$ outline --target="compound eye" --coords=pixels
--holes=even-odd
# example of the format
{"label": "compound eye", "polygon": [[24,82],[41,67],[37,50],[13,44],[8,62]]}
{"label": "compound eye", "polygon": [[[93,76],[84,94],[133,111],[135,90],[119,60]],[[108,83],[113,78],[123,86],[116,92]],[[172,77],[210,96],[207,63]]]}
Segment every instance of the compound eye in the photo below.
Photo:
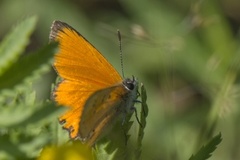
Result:
{"label": "compound eye", "polygon": [[127,81],[126,86],[129,90],[133,90],[134,88],[134,84],[132,82],[128,82]]}
{"label": "compound eye", "polygon": [[127,89],[132,90],[136,87],[135,86],[134,81],[130,80],[131,79],[127,79],[123,81],[123,83]]}

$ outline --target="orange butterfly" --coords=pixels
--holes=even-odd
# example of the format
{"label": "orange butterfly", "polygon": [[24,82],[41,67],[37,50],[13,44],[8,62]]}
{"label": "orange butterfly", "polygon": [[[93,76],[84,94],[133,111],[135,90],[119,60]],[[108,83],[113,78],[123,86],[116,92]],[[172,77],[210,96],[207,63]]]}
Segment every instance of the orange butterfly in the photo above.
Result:
{"label": "orange butterfly", "polygon": [[79,33],[73,28],[64,22],[58,21],[54,21],[51,28],[50,40],[59,42],[59,51],[55,56],[55,60],[53,65],[57,73],[63,80],[57,87],[54,92],[54,96],[55,100],[58,104],[66,106],[70,108],[66,113],[59,118],[60,123],[63,125],[63,128],[68,130],[71,139],[79,139],[90,146],[94,145],[94,144],[106,127],[120,114],[124,114],[132,112],[132,108],[137,97],[138,83],[134,76],[133,79],[123,79],[110,63],[104,58],[102,54]]}

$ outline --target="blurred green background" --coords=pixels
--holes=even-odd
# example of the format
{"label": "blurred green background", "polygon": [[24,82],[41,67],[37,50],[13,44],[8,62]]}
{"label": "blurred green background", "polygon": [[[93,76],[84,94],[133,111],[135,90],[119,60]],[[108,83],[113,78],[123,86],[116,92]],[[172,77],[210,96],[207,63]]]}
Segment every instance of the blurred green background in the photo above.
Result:
{"label": "blurred green background", "polygon": [[[116,33],[117,29],[121,30],[125,77],[130,77],[134,75],[145,85],[148,95],[149,112],[142,151],[142,159],[174,160],[187,159],[212,137],[221,132],[223,140],[210,159],[217,160],[235,160],[240,159],[240,112],[239,108],[240,104],[239,68],[240,60],[239,33],[240,11],[240,2],[236,0],[180,0],[139,0],[90,0],[86,1],[80,0],[41,0],[23,0],[19,1],[9,0],[0,0],[0,38],[2,39],[12,26],[17,24],[27,17],[37,14],[38,20],[36,29],[31,37],[30,43],[26,49],[26,53],[33,51],[47,44],[51,25],[54,19],[66,22],[77,30],[97,48],[113,64],[120,73],[119,43]],[[51,84],[55,82],[56,73],[52,70],[33,82],[36,95],[38,101],[45,101],[50,98]]]}

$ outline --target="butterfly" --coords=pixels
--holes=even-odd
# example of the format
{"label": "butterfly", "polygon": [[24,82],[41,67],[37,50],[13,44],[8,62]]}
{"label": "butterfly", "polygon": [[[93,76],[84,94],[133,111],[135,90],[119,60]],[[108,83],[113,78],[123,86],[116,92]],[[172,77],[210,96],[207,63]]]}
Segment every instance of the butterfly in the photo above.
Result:
{"label": "butterfly", "polygon": [[54,100],[60,105],[66,106],[70,109],[59,118],[59,121],[62,125],[64,129],[68,130],[71,139],[80,139],[83,143],[87,143],[89,146],[93,146],[103,132],[114,120],[117,116],[131,112],[138,95],[138,82],[134,76],[132,79],[127,78],[127,79],[122,78],[115,68],[111,65],[99,51],[78,32],[72,27],[66,23],[59,21],[54,21],[51,27],[51,31],[49,37],[50,41],[55,41],[59,43],[59,49],[54,58],[53,66],[58,75],[62,78],[62,81],[58,84],[53,93]]}

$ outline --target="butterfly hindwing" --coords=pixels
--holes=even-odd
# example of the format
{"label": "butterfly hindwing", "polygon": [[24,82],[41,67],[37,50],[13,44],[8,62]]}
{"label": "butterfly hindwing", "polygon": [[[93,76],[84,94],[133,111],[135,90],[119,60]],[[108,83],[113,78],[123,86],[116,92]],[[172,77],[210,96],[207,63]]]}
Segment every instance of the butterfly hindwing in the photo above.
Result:
{"label": "butterfly hindwing", "polygon": [[125,87],[124,89],[123,84],[118,84],[118,85],[104,89],[100,90],[96,92],[92,95],[90,97],[86,102],[84,106],[83,115],[80,122],[80,128],[79,133],[80,137],[84,138],[88,138],[93,130],[94,130],[105,117],[112,113],[115,113],[111,115],[116,115],[122,112],[121,110],[124,102],[124,97],[128,96],[128,92],[129,92]]}

